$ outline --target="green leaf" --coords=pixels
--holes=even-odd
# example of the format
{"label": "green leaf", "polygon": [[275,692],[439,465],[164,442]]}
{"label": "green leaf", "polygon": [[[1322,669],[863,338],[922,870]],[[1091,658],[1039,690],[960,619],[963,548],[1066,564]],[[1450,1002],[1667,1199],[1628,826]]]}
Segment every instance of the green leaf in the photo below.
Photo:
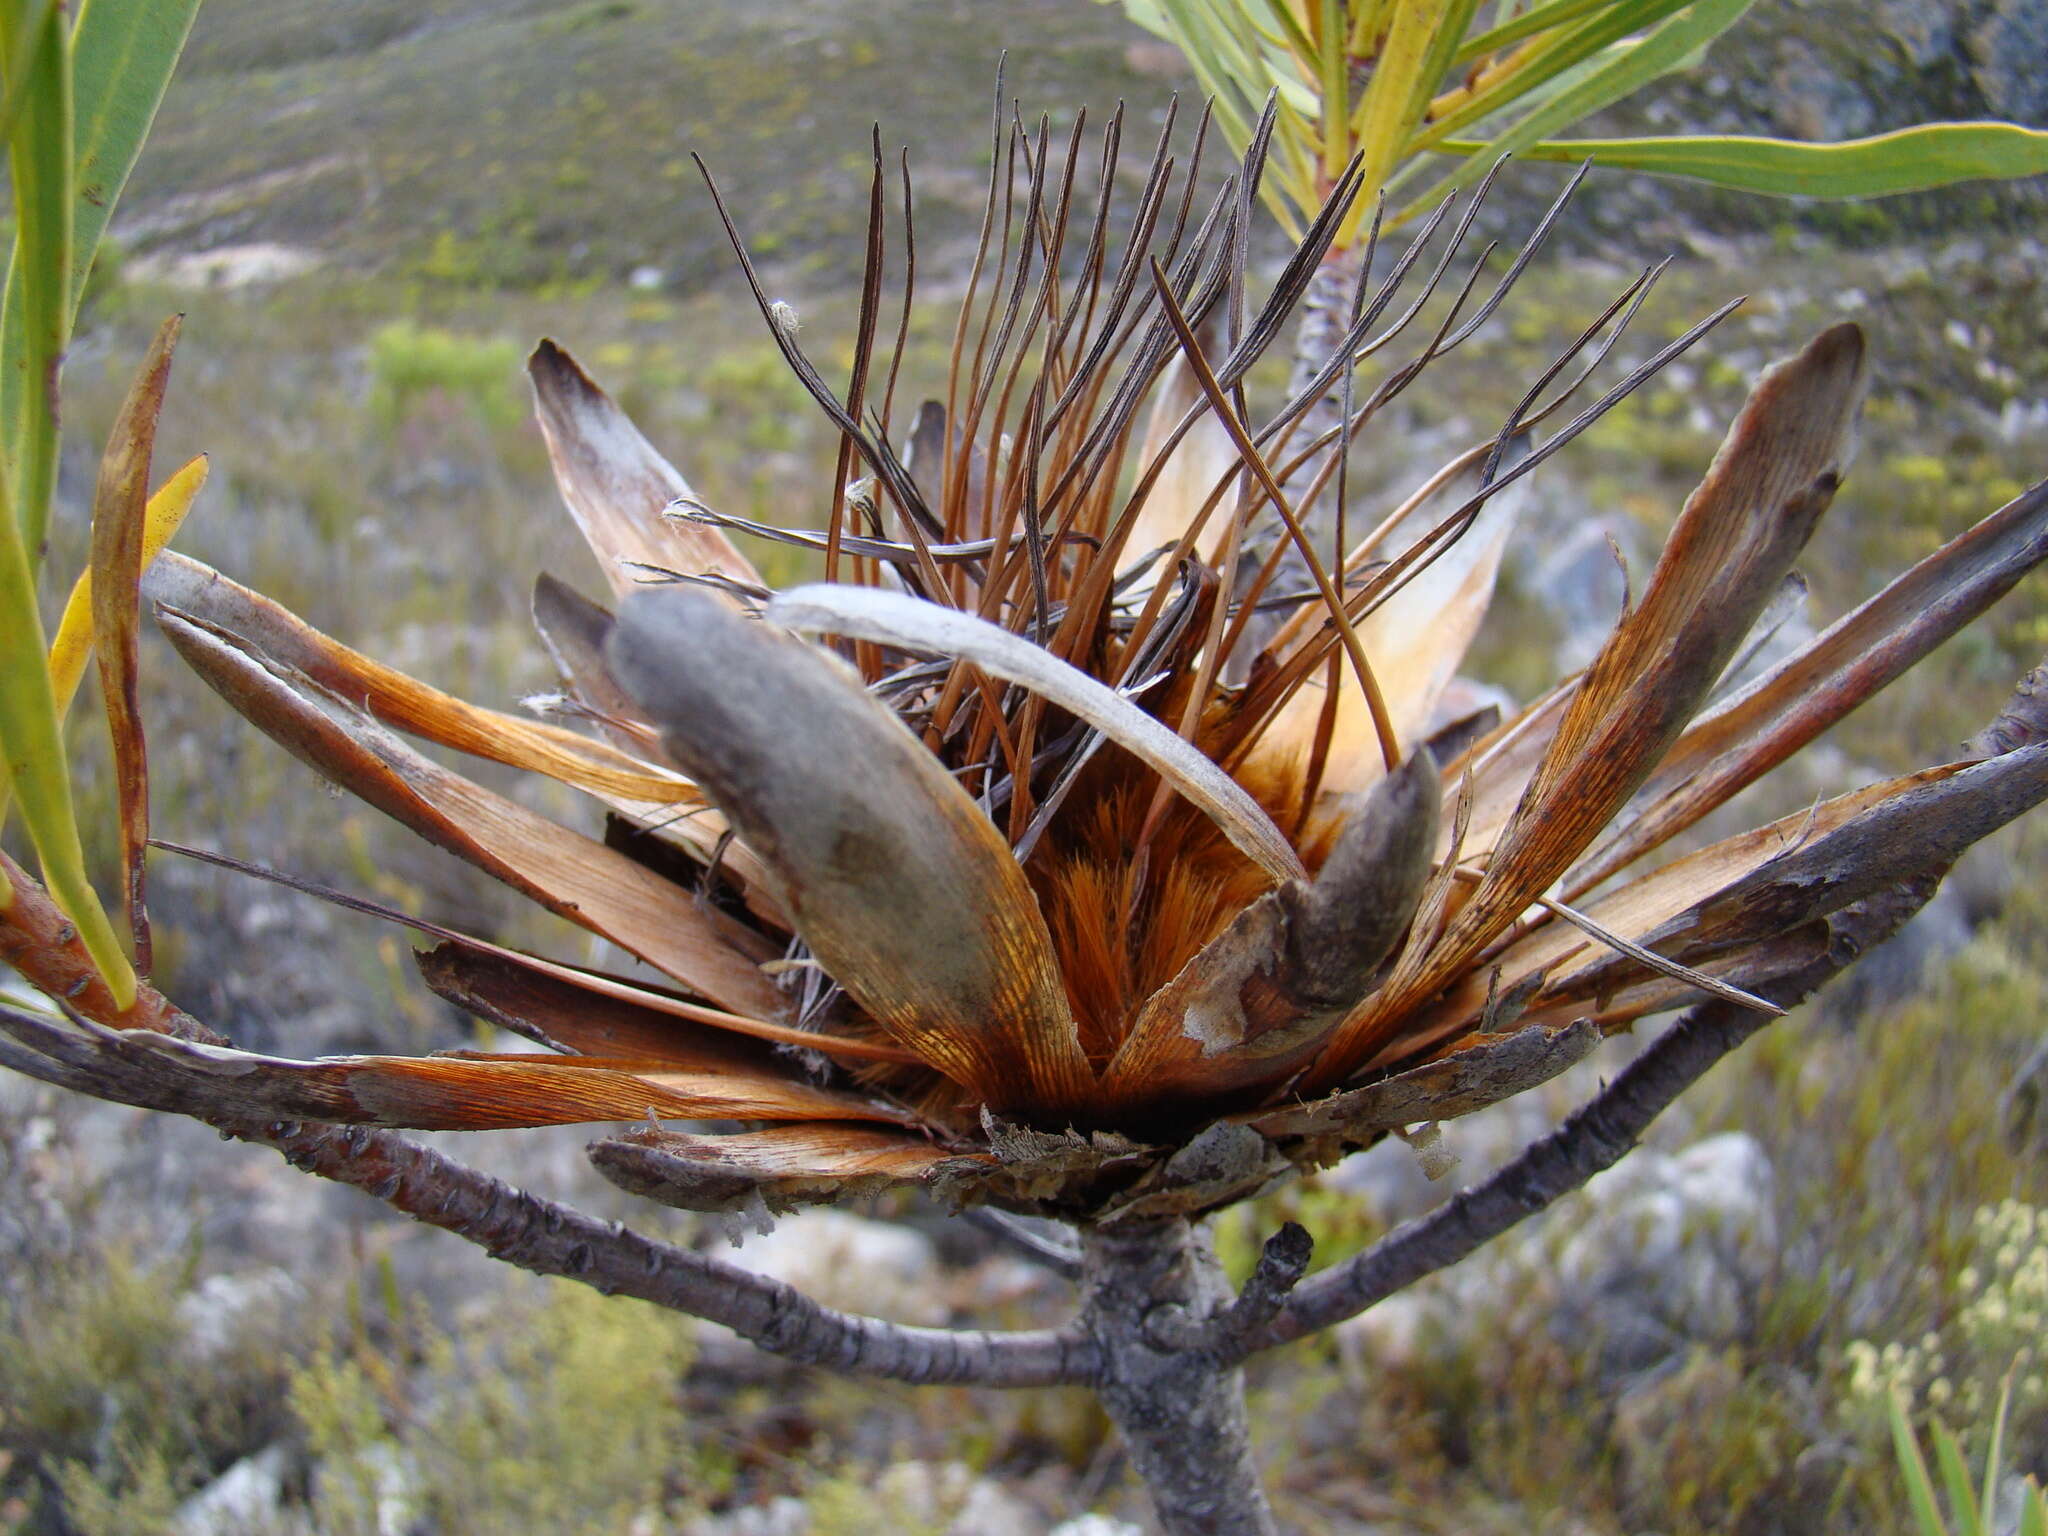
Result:
{"label": "green leaf", "polygon": [[1946,1536],[1935,1500],[1932,1480],[1913,1431],[1907,1418],[1902,1394],[1895,1393],[1890,1404],[1889,1418],[1896,1456],[1916,1525],[1922,1536]]}
{"label": "green leaf", "polygon": [[8,148],[17,232],[0,309],[0,656],[0,774],[17,797],[51,894],[67,912],[121,1007],[133,1001],[136,978],[87,879],[49,673],[41,663],[43,632],[37,606],[35,571],[46,527],[58,456],[56,405],[59,364],[69,338],[83,281],[115,201],[131,170],[191,23],[198,0],[86,0],[74,30],[64,9],[28,0],[0,0],[0,75],[10,84]]}
{"label": "green leaf", "polygon": [[1541,32],[1564,25],[1588,13],[1611,4],[1613,0],[1548,0],[1496,26],[1474,35],[1461,45],[1453,62],[1465,64]]}
{"label": "green leaf", "polygon": [[1402,158],[1403,146],[1414,129],[1418,79],[1428,60],[1434,55],[1436,39],[1450,12],[1464,10],[1452,0],[1409,0],[1395,8],[1388,34],[1356,112],[1355,130],[1358,150],[1363,157],[1363,178],[1359,206],[1369,206]]}
{"label": "green leaf", "polygon": [[[1259,83],[1264,70],[1248,68],[1246,56],[1231,22],[1212,5],[1204,7],[1203,0],[1162,0],[1167,24],[1164,33],[1184,52],[1211,104],[1215,119],[1230,142],[1242,149],[1250,140],[1253,124],[1263,110],[1263,98],[1270,85]],[[1261,196],[1285,227],[1294,223],[1285,196],[1270,177],[1261,188]],[[1288,96],[1283,91],[1283,118],[1290,109]]]}
{"label": "green leaf", "polygon": [[113,209],[138,157],[193,24],[200,0],[85,0],[73,36],[73,72],[76,107],[76,241],[71,274],[71,303],[74,316],[88,270]]}
{"label": "green leaf", "polygon": [[[1523,159],[1579,162],[1589,158],[1602,166],[1701,180],[1723,187],[1768,195],[1836,198],[1871,198],[1938,187],[1973,179],[2010,179],[2048,173],[2048,132],[2010,123],[1933,123],[1848,142],[1812,143],[1744,136],[1545,141],[1521,149]],[[1488,146],[1463,141],[1436,146],[1447,153],[1475,154]]]}
{"label": "green leaf", "polygon": [[[11,134],[20,107],[26,95],[29,73],[37,58],[34,50],[24,50],[18,56],[10,54],[5,62],[4,76],[0,76],[0,89],[4,89],[4,99],[0,99],[0,143],[5,143]],[[21,30],[23,35],[32,39],[40,39],[49,10],[54,6],[56,0],[28,0]]]}
{"label": "green leaf", "polygon": [[2048,1497],[2038,1485],[2029,1480],[2022,1507],[2017,1536],[2048,1536]]}
{"label": "green leaf", "polygon": [[1990,1445],[1986,1457],[1981,1508],[1982,1519],[1986,1526],[1995,1529],[1997,1502],[1996,1495],[2000,1465],[2003,1459],[2005,1430],[2010,1409],[2015,1366],[2004,1377],[1995,1411]]}
{"label": "green leaf", "polygon": [[1954,1435],[1937,1425],[1930,1430],[1952,1517],[1962,1536],[1985,1536],[1977,1502],[1960,1447]]}
{"label": "green leaf", "polygon": [[[1623,46],[1611,46],[1566,87],[1495,136],[1469,161],[1401,210],[1400,219],[1410,219],[1478,176],[1503,155],[1520,152],[1562,128],[1638,90],[1696,54],[1747,11],[1754,0],[1699,0],[1686,10],[1670,16],[1640,40]],[[1426,134],[1411,147],[1428,147]]]}
{"label": "green leaf", "polygon": [[[47,377],[48,360],[61,357],[99,240],[137,158],[196,13],[198,0],[86,0],[68,40],[69,65],[61,90],[54,76],[39,80],[29,99],[42,102],[42,155],[55,170],[55,115],[64,116],[63,252],[56,247],[57,208],[46,207],[36,247],[28,247],[29,223],[22,221],[0,313],[0,430],[8,447],[15,501],[32,557],[41,543],[56,458],[54,417],[45,412]],[[20,2],[0,4],[0,19],[19,19]],[[51,28],[61,32],[61,11],[51,14]],[[57,188],[49,185],[39,195],[54,198]],[[22,185],[16,169],[17,205]]]}
{"label": "green leaf", "polygon": [[1316,61],[1322,123],[1321,174],[1332,182],[1340,175],[1349,156],[1348,60],[1345,49],[1346,31],[1341,0],[1320,0],[1322,47]]}
{"label": "green leaf", "polygon": [[23,542],[12,536],[14,519],[6,515],[6,536],[0,536],[0,655],[7,659],[0,667],[0,762],[18,800],[50,894],[67,913],[120,1006],[126,1009],[135,995],[135,977],[102,905],[87,880],[48,670],[42,663],[43,633],[35,598],[35,583]]}
{"label": "green leaf", "polygon": [[4,325],[0,325],[0,391],[12,390],[15,408],[3,416],[7,473],[16,527],[31,574],[39,562],[57,463],[56,374],[69,333],[67,280],[72,242],[71,104],[68,36],[61,11],[47,11],[33,36],[22,29],[32,19],[27,5],[0,3],[0,44],[10,65],[34,51],[8,147],[17,235],[6,287]]}
{"label": "green leaf", "polygon": [[1315,44],[1284,0],[1266,0],[1267,11],[1285,35],[1294,51],[1304,59],[1314,56]]}
{"label": "green leaf", "polygon": [[[1425,149],[1467,125],[1490,118],[1512,104],[1593,61],[1614,63],[1630,50],[1632,35],[1650,28],[1681,21],[1691,0],[1609,0],[1600,9],[1540,40],[1538,44],[1476,94],[1440,113],[1417,137],[1410,149]],[[1563,121],[1576,121],[1581,112]]]}

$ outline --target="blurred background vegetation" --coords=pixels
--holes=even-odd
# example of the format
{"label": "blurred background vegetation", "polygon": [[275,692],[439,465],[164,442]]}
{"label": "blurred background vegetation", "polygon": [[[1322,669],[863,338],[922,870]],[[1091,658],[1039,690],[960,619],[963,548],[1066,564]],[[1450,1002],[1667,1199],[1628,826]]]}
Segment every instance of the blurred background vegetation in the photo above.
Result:
{"label": "blurred background vegetation", "polygon": [[[596,572],[555,500],[518,364],[541,334],[569,345],[715,506],[764,521],[819,523],[836,443],[761,335],[687,155],[707,158],[819,360],[849,363],[871,120],[913,150],[922,287],[904,390],[934,386],[987,174],[987,112],[999,47],[1026,115],[1129,104],[1134,145],[1193,78],[1159,41],[1093,0],[876,0],[872,3],[209,0],[88,292],[70,357],[46,613],[81,563],[96,454],[159,319],[187,315],[156,454],[161,470],[208,451],[212,477],[179,543],[356,646],[477,701],[508,707],[555,684],[524,615],[539,570],[591,587]],[[126,1533],[1040,1531],[1092,1509],[1143,1528],[1142,1499],[1098,1448],[1105,1427],[1080,1395],[852,1386],[794,1371],[650,1309],[533,1283],[203,1131],[5,1081],[0,1101],[0,1533]],[[1884,1413],[1894,1383],[1981,1449],[2000,1377],[2021,1360],[2008,1448],[2016,1470],[2048,1470],[2048,1367],[2037,1345],[2048,1263],[2048,1106],[2013,1091],[2048,1022],[2048,830],[2037,818],[1976,851],[1899,963],[1778,1025],[1719,1070],[1656,1139],[1672,1154],[1728,1132],[1754,1139],[1771,1239],[1738,1265],[1733,1321],[1626,1356],[1550,1282],[1585,1208],[1563,1210],[1487,1280],[1413,1311],[1410,1336],[1361,1332],[1285,1351],[1260,1365],[1253,1406],[1284,1518],[1310,1532],[1802,1533],[1907,1531]],[[1680,258],[1639,321],[1637,356],[1737,291],[1752,297],[1733,320],[1548,469],[1474,670],[1523,695],[1614,613],[1609,534],[1640,572],[1758,366],[1843,316],[1869,327],[1877,365],[1860,460],[1805,565],[1820,626],[2048,467],[2048,214],[2040,187],[1981,187],[1838,207],[1767,203],[1617,176],[1593,181],[1550,262],[1358,452],[1354,483],[1368,499],[1404,488],[1510,409],[1525,382],[1648,256]],[[1659,97],[1590,125],[1844,134],[1985,111],[2048,121],[1988,28],[2024,7],[1814,3],[1763,7]],[[341,800],[222,709],[149,634],[144,654],[157,830],[580,960],[584,940]],[[466,1044],[473,1029],[416,986],[402,935],[159,855],[152,897],[164,989],[245,1045],[296,1053]],[[2048,647],[2048,589],[2036,578],[1739,808],[1748,817],[1948,754]],[[837,1260],[801,1277],[877,1311],[1022,1323],[1058,1313],[1062,1292],[927,1211],[894,1210],[912,1247],[876,1250],[874,1233],[814,1237]],[[1371,1169],[1276,1195],[1226,1234],[1243,1264],[1284,1214],[1309,1220],[1327,1262],[1434,1196]],[[495,1171],[626,1214],[581,1166],[574,1132],[482,1138],[462,1150]],[[96,712],[81,705],[70,728],[92,868],[112,891],[114,803]],[[1559,185],[1557,167],[1511,169],[1486,221],[1511,234]],[[1461,1122],[1446,1134],[1474,1176],[1513,1138]],[[635,1206],[636,1223],[722,1247],[715,1225]],[[1558,558],[1589,527],[1591,556]]]}

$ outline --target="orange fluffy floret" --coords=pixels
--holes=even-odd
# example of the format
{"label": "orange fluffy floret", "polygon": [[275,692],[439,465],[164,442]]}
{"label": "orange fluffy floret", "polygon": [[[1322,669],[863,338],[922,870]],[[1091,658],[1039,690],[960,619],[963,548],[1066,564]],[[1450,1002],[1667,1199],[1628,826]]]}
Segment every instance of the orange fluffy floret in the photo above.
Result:
{"label": "orange fluffy floret", "polygon": [[[1157,779],[1129,762],[1096,770],[1120,778],[1073,797],[1088,808],[1032,862],[1029,871],[1050,931],[1084,1050],[1098,1069],[1115,1053],[1139,1007],[1272,883],[1271,877],[1231,844],[1205,815],[1179,798],[1169,799],[1148,836],[1145,825],[1153,810]],[[1267,763],[1242,777],[1243,786],[1281,826],[1297,818],[1303,778],[1298,763]],[[1336,824],[1312,819],[1299,852],[1311,870],[1319,866],[1335,836]]]}

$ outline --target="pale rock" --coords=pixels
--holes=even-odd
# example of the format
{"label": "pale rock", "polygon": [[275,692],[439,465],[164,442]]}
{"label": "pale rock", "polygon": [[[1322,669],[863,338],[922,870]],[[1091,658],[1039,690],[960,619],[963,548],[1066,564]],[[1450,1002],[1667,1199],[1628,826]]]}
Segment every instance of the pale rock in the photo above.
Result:
{"label": "pale rock", "polygon": [[183,1331],[180,1352],[189,1365],[215,1367],[236,1355],[276,1358],[287,1354],[295,1341],[304,1339],[308,1297],[304,1284],[284,1269],[273,1267],[209,1276],[179,1300],[175,1314]]}
{"label": "pale rock", "polygon": [[255,242],[217,247],[206,251],[138,258],[130,267],[133,275],[174,287],[201,289],[230,289],[281,282],[306,274],[324,264],[325,258],[313,248],[270,242]]}
{"label": "pale rock", "polygon": [[780,1495],[764,1505],[753,1506],[697,1519],[683,1527],[681,1536],[807,1536],[811,1524],[808,1510],[800,1499]]}
{"label": "pale rock", "polygon": [[1633,1035],[1611,1038],[1584,1061],[1535,1089],[1509,1098],[1470,1115],[1441,1123],[1445,1147],[1459,1160],[1455,1179],[1431,1182],[1411,1147],[1393,1136],[1349,1157],[1317,1177],[1324,1187],[1344,1191],[1358,1202],[1360,1214],[1379,1226],[1389,1228],[1428,1212],[1456,1193],[1458,1186],[1476,1183],[1520,1154],[1530,1143],[1553,1130],[1570,1110],[1593,1096],[1646,1042]]}
{"label": "pale rock", "polygon": [[274,1443],[238,1461],[181,1504],[169,1524],[174,1536],[241,1536],[262,1531],[267,1536],[282,1530],[281,1509],[290,1456],[283,1443]]}
{"label": "pale rock", "polygon": [[[1540,1317],[1564,1342],[1596,1349],[1603,1371],[1613,1379],[1657,1368],[1697,1345],[1738,1342],[1750,1323],[1749,1305],[1779,1257],[1772,1166],[1753,1137],[1734,1133],[1707,1139],[1675,1155],[1641,1147],[1578,1193],[1462,1263],[1384,1301],[1334,1330],[1341,1359],[1353,1380],[1364,1384],[1383,1371],[1428,1370],[1463,1354],[1480,1334],[1512,1330]],[[1474,1183],[1485,1176],[1484,1166],[1469,1171]]]}
{"label": "pale rock", "polygon": [[2048,5],[2041,0],[1993,0],[1982,20],[1971,31],[1966,41],[1974,80],[1996,115],[2036,125],[2048,118],[2048,87],[2040,61],[2048,55]]}
{"label": "pale rock", "polygon": [[1062,1522],[1049,1531],[1047,1536],[1144,1536],[1142,1526],[1092,1512]]}
{"label": "pale rock", "polygon": [[965,1276],[965,1289],[970,1307],[977,1312],[986,1312],[1043,1297],[1067,1285],[1060,1277],[1044,1266],[1005,1255],[995,1255],[974,1265]]}
{"label": "pale rock", "polygon": [[976,1476],[965,1464],[907,1461],[886,1468],[875,1482],[877,1501],[891,1518],[913,1529],[938,1527],[942,1520],[945,1536],[1036,1536],[1043,1526],[1032,1507],[994,1481]]}
{"label": "pale rock", "polygon": [[1649,570],[1637,553],[1638,533],[1625,517],[1588,518],[1574,501],[1571,521],[1554,531],[1540,525],[1550,519],[1537,519],[1524,546],[1529,552],[1543,551],[1519,576],[1523,588],[1541,595],[1547,608],[1567,625],[1553,652],[1554,665],[1563,672],[1583,668],[1603,646],[1622,610],[1624,598],[1632,587],[1639,590]]}
{"label": "pale rock", "polygon": [[1457,1337],[1450,1326],[1449,1299],[1436,1290],[1419,1287],[1387,1297],[1362,1315],[1343,1321],[1334,1331],[1340,1360],[1348,1380],[1367,1389],[1376,1373],[1387,1371],[1412,1371],[1432,1363],[1446,1342]]}
{"label": "pale rock", "polygon": [[1955,25],[1958,8],[1943,0],[1880,0],[1875,15],[1888,37],[1899,43],[1913,66],[1922,69],[1938,61],[1955,46]]}
{"label": "pale rock", "polygon": [[418,1516],[415,1478],[403,1452],[394,1444],[380,1440],[347,1455],[345,1466],[323,1461],[314,1471],[314,1488],[329,1490],[352,1511],[374,1536],[411,1536]]}
{"label": "pale rock", "polygon": [[830,1208],[812,1208],[782,1219],[768,1235],[747,1240],[726,1262],[785,1283],[822,1304],[886,1316],[896,1321],[935,1326],[947,1322],[947,1308],[938,1288],[939,1266],[935,1244],[925,1235],[896,1224],[873,1221]]}
{"label": "pale rock", "polygon": [[1744,1133],[1726,1133],[1698,1143],[1675,1156],[1641,1148],[1589,1183],[1573,1212],[1575,1230],[1557,1257],[1558,1301],[1551,1326],[1563,1336],[1575,1335],[1596,1343],[1609,1373],[1645,1370],[1693,1343],[1728,1343],[1741,1339],[1750,1321],[1749,1306],[1780,1252],[1774,1209],[1775,1173],[1759,1142]]}
{"label": "pale rock", "polygon": [[1778,127],[1803,140],[1836,141],[1862,136],[1872,131],[1877,114],[1867,94],[1833,66],[1815,46],[1801,38],[1786,36],[1778,41],[1776,64],[1766,97],[1771,115]]}
{"label": "pale rock", "polygon": [[2001,408],[1998,419],[1997,432],[2001,441],[2008,445],[2014,445],[2027,438],[2048,436],[2048,398],[2021,399],[2016,397],[2007,400]]}

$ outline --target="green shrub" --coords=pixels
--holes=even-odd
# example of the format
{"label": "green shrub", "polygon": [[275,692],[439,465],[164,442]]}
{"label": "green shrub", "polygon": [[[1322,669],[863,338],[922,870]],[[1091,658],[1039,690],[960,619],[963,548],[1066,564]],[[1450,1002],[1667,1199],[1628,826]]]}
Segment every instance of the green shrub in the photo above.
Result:
{"label": "green shrub", "polygon": [[373,412],[388,431],[394,429],[424,401],[437,397],[468,407],[485,426],[497,431],[515,425],[525,414],[525,405],[516,388],[521,357],[520,348],[509,339],[472,336],[398,320],[381,327],[371,337],[369,353]]}
{"label": "green shrub", "polygon": [[348,1356],[325,1350],[291,1378],[290,1403],[318,1463],[313,1499],[316,1528],[330,1536],[374,1531],[399,1507],[443,1536],[490,1536],[509,1531],[547,1532],[552,1536],[622,1536],[637,1518],[702,1500],[707,1480],[691,1457],[681,1386],[692,1353],[688,1321],[638,1303],[607,1300],[582,1287],[556,1282],[527,1302],[449,1332],[419,1329],[416,1361],[406,1362],[362,1343]]}

